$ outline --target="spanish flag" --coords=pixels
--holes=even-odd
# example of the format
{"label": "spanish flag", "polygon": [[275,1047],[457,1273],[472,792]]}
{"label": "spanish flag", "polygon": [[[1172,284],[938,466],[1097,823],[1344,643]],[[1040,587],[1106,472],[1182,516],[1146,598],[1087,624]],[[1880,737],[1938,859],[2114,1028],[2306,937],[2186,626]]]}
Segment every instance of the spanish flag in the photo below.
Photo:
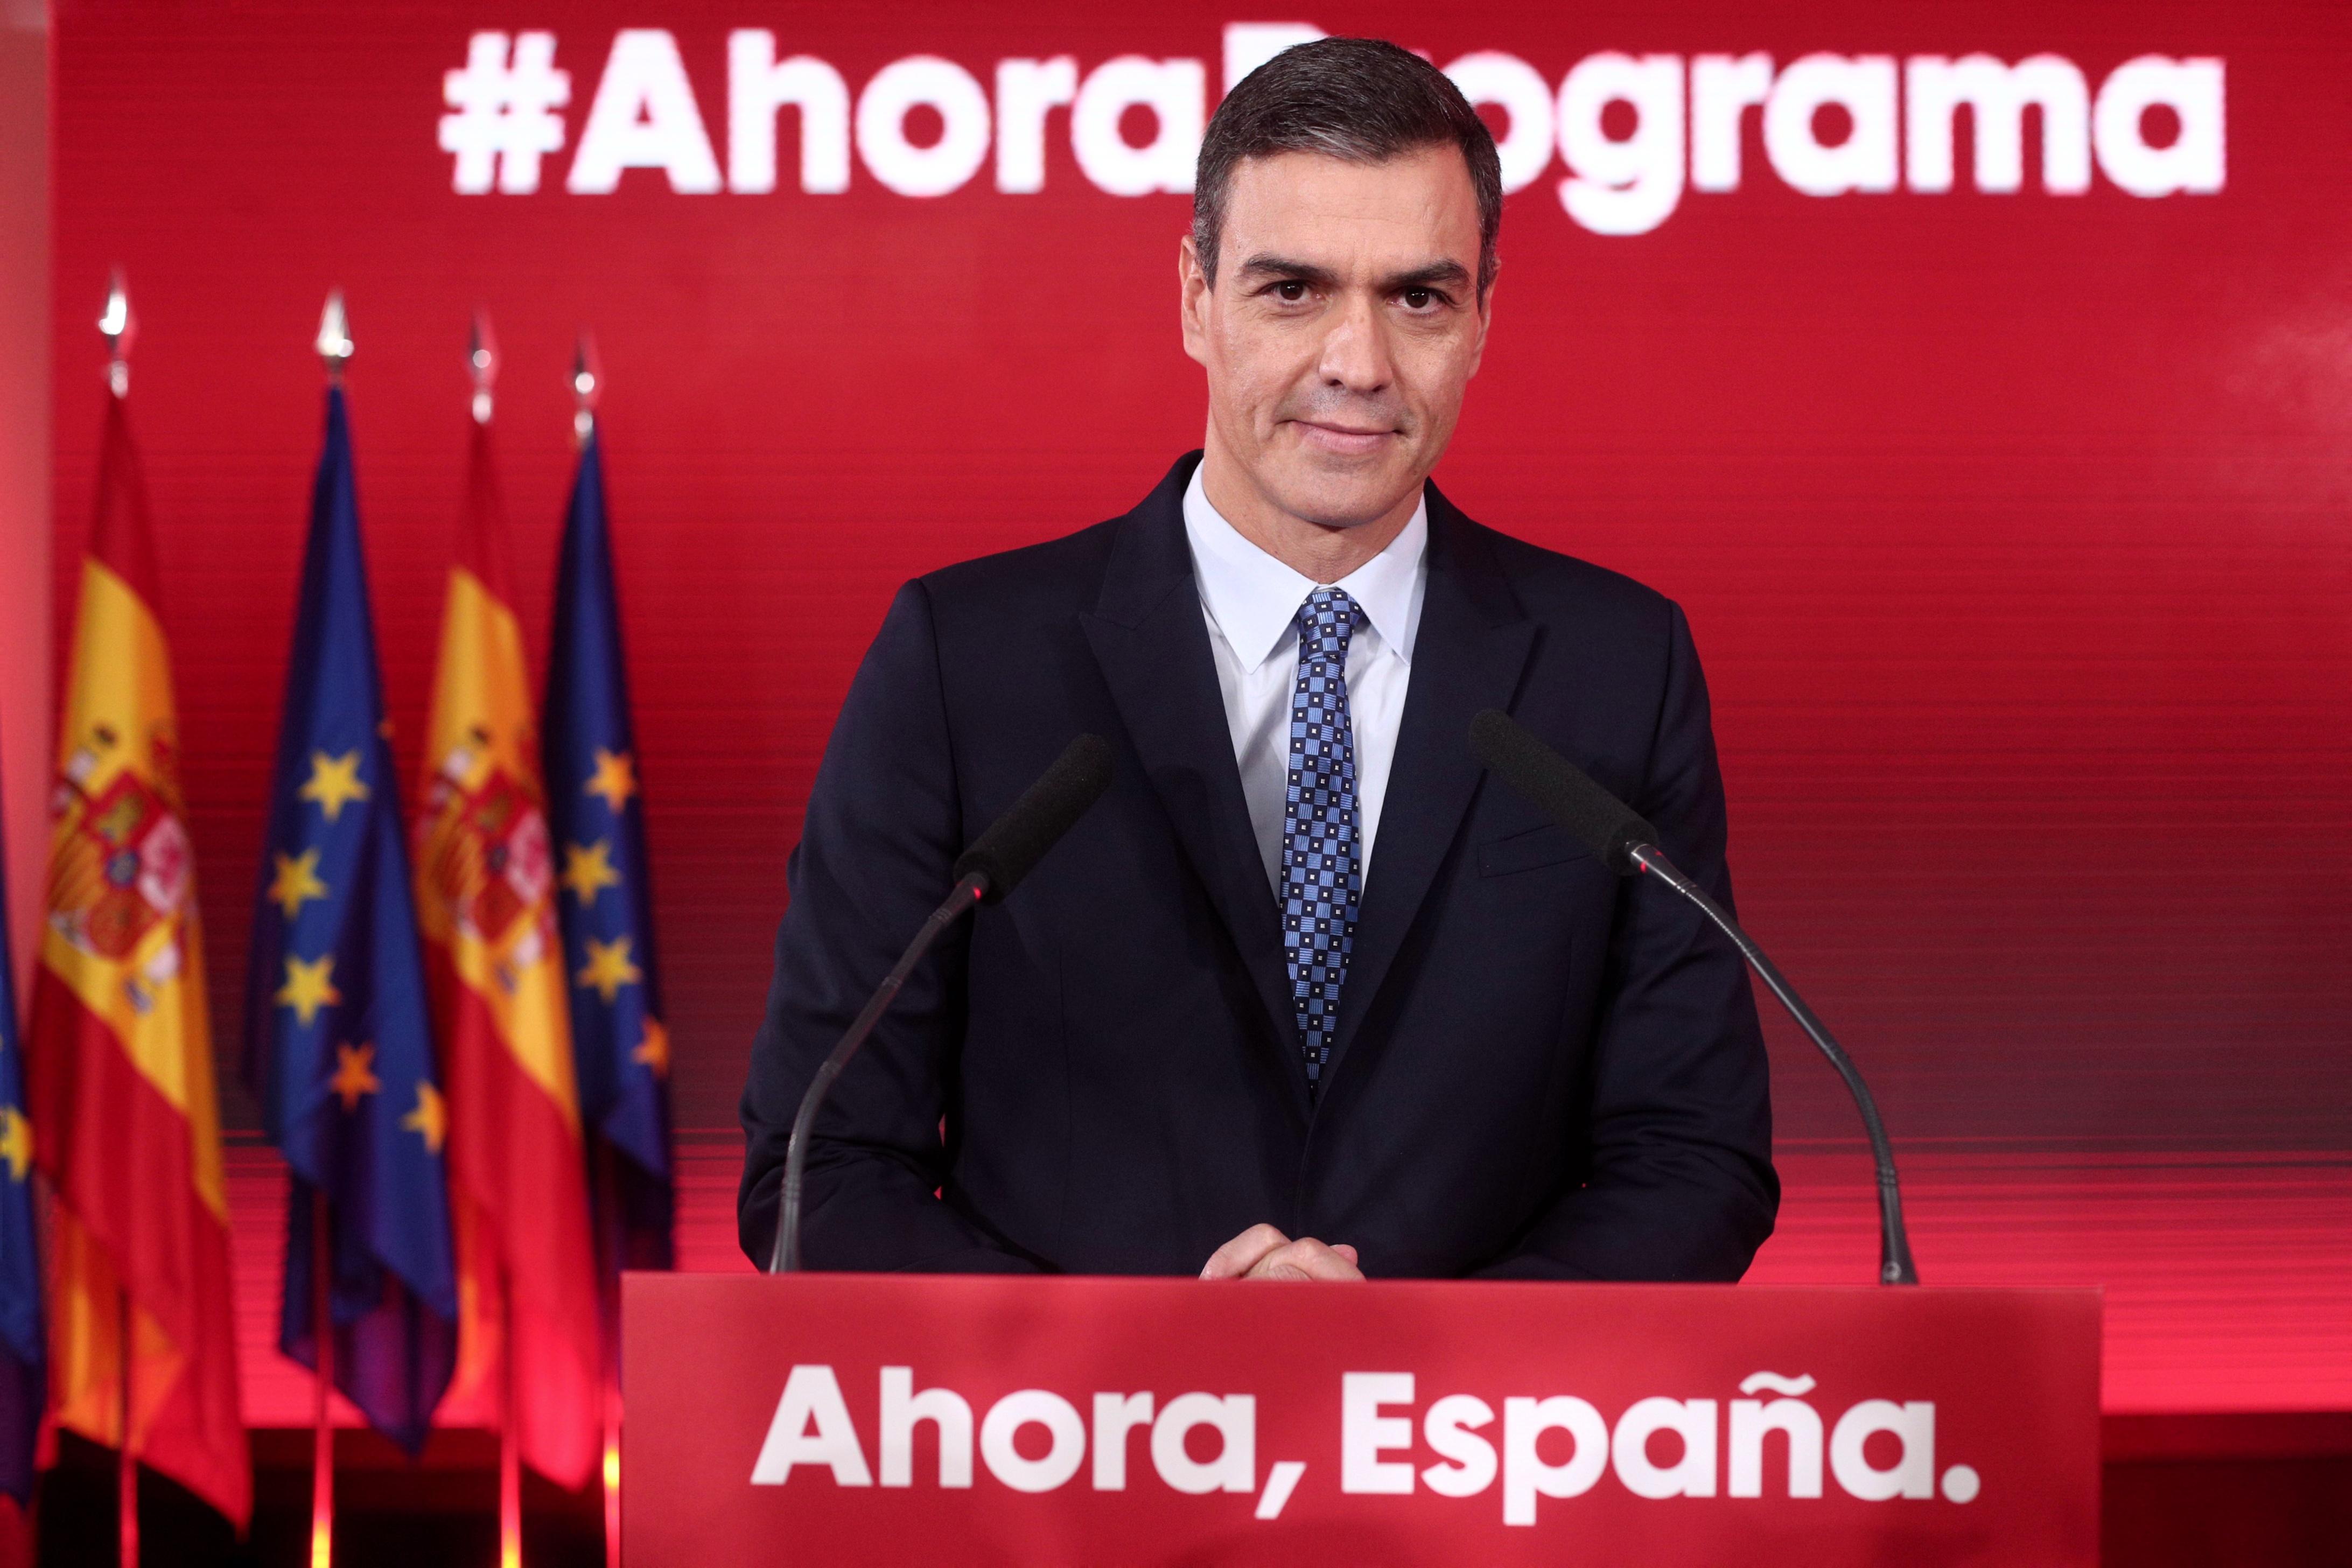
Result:
{"label": "spanish flag", "polygon": [[448,1102],[446,1159],[457,1252],[459,1324],[457,1367],[444,1415],[477,1415],[511,1389],[510,1420],[521,1460],[562,1485],[577,1488],[590,1477],[601,1435],[599,1321],[564,967],[531,696],[519,623],[508,594],[501,514],[492,470],[488,422],[476,423],[457,557],[449,577],[425,754],[415,876]]}
{"label": "spanish flag", "polygon": [[[239,1408],[228,1226],[191,845],[185,829],[168,649],[156,610],[156,571],[143,487],[120,395],[110,400],[101,451],[97,514],[86,557],[61,723],[48,895],[27,1051],[37,1163],[55,1186],[49,1360],[57,1425],[132,1453],[243,1526],[251,1510],[250,1461]],[[123,1431],[124,1323],[131,1337],[129,1431]]]}

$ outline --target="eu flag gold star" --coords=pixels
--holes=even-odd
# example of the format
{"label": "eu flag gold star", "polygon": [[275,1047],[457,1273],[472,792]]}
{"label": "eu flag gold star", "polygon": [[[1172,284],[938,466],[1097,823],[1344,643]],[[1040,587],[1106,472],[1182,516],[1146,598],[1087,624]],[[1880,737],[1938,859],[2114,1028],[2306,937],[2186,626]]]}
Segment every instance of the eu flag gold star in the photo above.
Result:
{"label": "eu flag gold star", "polygon": [[374,1047],[371,1043],[356,1046],[337,1044],[338,1066],[329,1086],[341,1100],[346,1113],[355,1110],[362,1096],[380,1090],[381,1084],[372,1067]]}
{"label": "eu flag gold star", "polygon": [[432,1082],[421,1079],[416,1084],[417,1102],[415,1108],[404,1117],[400,1124],[404,1130],[416,1131],[424,1138],[428,1152],[438,1154],[446,1139],[446,1102]]}
{"label": "eu flag gold star", "polygon": [[600,889],[618,886],[622,879],[618,872],[610,863],[610,844],[602,838],[590,846],[566,845],[565,867],[560,880],[564,887],[574,892],[583,909],[594,903]]}
{"label": "eu flag gold star", "polygon": [[287,921],[294,921],[303,902],[327,898],[331,890],[316,876],[320,849],[313,847],[292,858],[283,854],[274,855],[276,877],[267,897],[281,907]]}
{"label": "eu flag gold star", "polygon": [[648,1016],[643,1021],[643,1037],[632,1053],[632,1060],[648,1067],[656,1078],[666,1078],[669,1061],[669,1045],[666,1027],[659,1020]]}
{"label": "eu flag gold star", "polygon": [[33,1137],[30,1124],[18,1107],[12,1104],[0,1107],[0,1161],[5,1161],[11,1179],[20,1183],[25,1179],[33,1153]]}
{"label": "eu flag gold star", "polygon": [[357,777],[362,754],[356,750],[334,759],[320,750],[311,753],[311,776],[299,792],[299,798],[318,802],[330,823],[336,820],[342,806],[352,800],[364,800],[370,797],[369,786]]}
{"label": "eu flag gold star", "polygon": [[300,1025],[312,1025],[320,1007],[338,1004],[343,999],[331,980],[334,958],[330,954],[307,963],[290,955],[286,960],[287,981],[275,995],[276,1002],[295,1008]]}
{"label": "eu flag gold star", "polygon": [[583,793],[602,796],[613,812],[620,813],[630,796],[637,792],[632,754],[625,752],[615,753],[598,747],[595,752],[595,771],[583,788]]}
{"label": "eu flag gold star", "polygon": [[629,952],[633,939],[625,934],[607,944],[592,938],[586,941],[587,962],[575,977],[577,984],[594,988],[607,1005],[612,1003],[622,986],[642,981],[642,972],[631,960]]}

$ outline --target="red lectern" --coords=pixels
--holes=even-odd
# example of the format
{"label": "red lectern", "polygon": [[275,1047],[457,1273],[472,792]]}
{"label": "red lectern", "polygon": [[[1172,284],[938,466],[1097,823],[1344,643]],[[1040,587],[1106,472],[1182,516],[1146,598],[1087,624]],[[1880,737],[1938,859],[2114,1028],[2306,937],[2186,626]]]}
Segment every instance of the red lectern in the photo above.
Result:
{"label": "red lectern", "polygon": [[729,1563],[2095,1563],[2098,1542],[2100,1300],[2094,1292],[1381,1282],[1355,1286],[1128,1279],[805,1275],[777,1277],[630,1275],[625,1284],[624,1552],[631,1565]]}

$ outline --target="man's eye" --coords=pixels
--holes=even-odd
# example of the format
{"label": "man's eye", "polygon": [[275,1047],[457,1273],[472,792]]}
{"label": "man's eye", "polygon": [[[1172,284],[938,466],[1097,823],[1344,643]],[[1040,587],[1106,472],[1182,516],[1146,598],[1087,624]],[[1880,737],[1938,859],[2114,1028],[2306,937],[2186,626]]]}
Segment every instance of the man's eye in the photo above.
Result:
{"label": "man's eye", "polygon": [[1409,309],[1415,310],[1424,310],[1433,301],[1433,290],[1425,289],[1410,289],[1402,292],[1402,300]]}
{"label": "man's eye", "polygon": [[1303,281],[1293,279],[1276,283],[1274,290],[1277,298],[1286,302],[1298,302],[1306,297],[1307,286]]}

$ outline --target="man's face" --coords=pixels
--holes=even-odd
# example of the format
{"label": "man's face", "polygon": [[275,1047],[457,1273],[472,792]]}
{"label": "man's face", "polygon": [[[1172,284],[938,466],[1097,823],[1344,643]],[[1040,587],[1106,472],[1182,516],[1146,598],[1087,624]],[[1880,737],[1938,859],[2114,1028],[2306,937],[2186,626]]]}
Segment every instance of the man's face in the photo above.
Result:
{"label": "man's face", "polygon": [[1244,161],[1230,183],[1215,283],[1207,282],[1187,238],[1181,267],[1185,350],[1206,368],[1212,434],[1265,504],[1322,527],[1350,528],[1386,518],[1417,490],[1447,446],[1484,347],[1489,302],[1475,292],[1480,237],[1475,197],[1463,156],[1452,145],[1424,148],[1374,165],[1305,153]]}

